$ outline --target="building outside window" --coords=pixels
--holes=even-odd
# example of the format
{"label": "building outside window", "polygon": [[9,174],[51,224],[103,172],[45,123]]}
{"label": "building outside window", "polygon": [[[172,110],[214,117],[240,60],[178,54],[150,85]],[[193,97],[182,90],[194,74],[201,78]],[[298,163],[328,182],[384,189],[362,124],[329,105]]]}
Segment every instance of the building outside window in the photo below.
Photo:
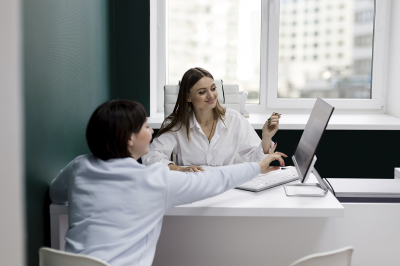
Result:
{"label": "building outside window", "polygon": [[[177,84],[186,70],[192,67],[200,66],[208,70],[217,78],[223,79],[224,84],[238,84],[240,89],[248,92],[247,104],[259,105],[265,108],[312,108],[311,101],[306,104],[291,101],[283,103],[283,99],[313,99],[317,97],[328,99],[370,99],[374,100],[374,106],[378,106],[378,99],[372,99],[372,70],[375,61],[382,62],[383,56],[379,49],[373,53],[374,45],[385,46],[384,41],[375,43],[376,33],[374,29],[377,4],[374,0],[331,0],[309,1],[305,0],[291,1],[247,0],[155,0],[163,3],[166,12],[165,27],[165,82],[160,84]],[[380,11],[378,12],[381,17],[385,14],[384,3],[379,2]],[[344,104],[342,108],[354,108],[353,104]],[[360,104],[358,108],[368,108],[369,104]],[[375,96],[381,94],[381,88],[375,88],[378,92]],[[382,75],[375,79],[382,79]]]}
{"label": "building outside window", "polygon": [[[332,1],[326,0],[324,1],[300,1],[296,4],[288,2],[280,4],[280,12],[295,8],[318,10],[318,14],[299,14],[297,19],[302,20],[313,19],[317,20],[321,19],[321,23],[311,24],[306,27],[291,28],[291,27],[280,28],[279,32],[283,34],[295,30],[300,33],[306,30],[314,32],[314,52],[319,51],[313,56],[313,60],[308,62],[292,61],[281,61],[278,65],[278,98],[313,98],[317,97],[328,98],[371,98],[371,79],[373,40],[373,20],[366,26],[366,14],[374,14],[374,1],[346,1],[338,4],[339,8],[330,10],[329,5]],[[303,57],[308,52],[301,46],[297,46],[295,53]],[[288,41],[280,37],[279,41],[280,45],[285,45]],[[329,23],[322,19],[328,15],[332,16]],[[346,19],[356,17],[362,18],[362,26],[359,20]],[[325,47],[319,47],[316,43],[326,43]],[[304,42],[305,38],[298,38],[298,42]],[[279,55],[285,55],[285,51],[280,50]],[[329,54],[337,54],[335,58],[330,57]],[[342,41],[336,41],[341,37]],[[326,56],[318,56],[322,53]]]}
{"label": "building outside window", "polygon": [[[215,78],[221,78],[225,84],[238,84],[241,90],[249,91],[247,103],[259,103],[260,71],[260,48],[261,26],[261,0],[255,0],[177,0],[168,0],[168,33],[167,37],[168,43],[167,84],[177,84],[187,69],[198,66],[205,68],[213,74]],[[290,29],[296,26],[295,21],[287,25]],[[292,38],[296,36],[287,32]],[[282,20],[282,25],[286,24]]]}

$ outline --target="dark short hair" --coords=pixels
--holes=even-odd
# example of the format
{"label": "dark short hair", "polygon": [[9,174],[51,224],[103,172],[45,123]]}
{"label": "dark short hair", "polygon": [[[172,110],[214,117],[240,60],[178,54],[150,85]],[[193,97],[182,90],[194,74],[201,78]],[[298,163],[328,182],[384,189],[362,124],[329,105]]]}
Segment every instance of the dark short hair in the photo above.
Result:
{"label": "dark short hair", "polygon": [[97,108],[92,115],[87,125],[86,132],[86,138],[89,148],[93,155],[103,160],[106,160],[114,158],[121,158],[132,157],[128,149],[128,141],[133,133],[138,134],[147,118],[146,112],[143,106],[139,103],[129,100],[112,100],[104,103]]}

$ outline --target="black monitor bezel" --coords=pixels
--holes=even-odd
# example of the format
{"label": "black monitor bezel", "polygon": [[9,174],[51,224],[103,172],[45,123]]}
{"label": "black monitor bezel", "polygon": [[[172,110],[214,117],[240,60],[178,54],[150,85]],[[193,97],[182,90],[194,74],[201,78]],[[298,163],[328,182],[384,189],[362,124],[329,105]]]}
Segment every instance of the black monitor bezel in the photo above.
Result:
{"label": "black monitor bezel", "polygon": [[312,169],[309,168],[314,165],[313,163],[316,152],[318,148],[323,135],[327,127],[330,120],[335,109],[336,108],[330,105],[330,104],[323,100],[319,97],[317,97],[316,101],[312,110],[310,114],[310,116],[306,124],[305,128],[294,153],[293,156],[293,162],[297,164],[297,160],[295,159],[295,155],[300,143],[304,133],[304,131],[307,127],[307,125],[311,117],[311,114],[315,107],[319,102],[329,105],[332,109],[330,113],[322,134],[318,141],[315,149],[313,153],[312,158],[309,165],[307,167],[307,171],[306,169],[305,174],[303,177],[298,165],[295,165],[297,171],[300,178],[301,183],[305,182],[307,177]]}

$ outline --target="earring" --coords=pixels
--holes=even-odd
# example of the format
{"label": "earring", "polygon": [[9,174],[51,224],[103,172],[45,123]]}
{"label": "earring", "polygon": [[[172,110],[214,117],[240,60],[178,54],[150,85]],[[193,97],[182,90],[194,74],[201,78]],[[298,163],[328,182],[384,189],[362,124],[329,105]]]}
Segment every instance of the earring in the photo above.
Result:
{"label": "earring", "polygon": [[189,102],[188,104],[188,111],[190,114],[191,111],[191,107]]}

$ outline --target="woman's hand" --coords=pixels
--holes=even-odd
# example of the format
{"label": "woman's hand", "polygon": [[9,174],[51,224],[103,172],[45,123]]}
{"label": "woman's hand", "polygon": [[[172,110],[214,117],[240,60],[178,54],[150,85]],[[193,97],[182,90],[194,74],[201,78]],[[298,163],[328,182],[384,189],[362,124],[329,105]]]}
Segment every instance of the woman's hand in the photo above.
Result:
{"label": "woman's hand", "polygon": [[281,116],[279,113],[275,113],[275,111],[271,116],[265,123],[262,130],[262,134],[263,140],[266,139],[271,140],[274,135],[275,135],[279,128],[279,120]]}
{"label": "woman's hand", "polygon": [[263,160],[259,162],[261,169],[260,173],[264,174],[275,170],[279,170],[281,168],[277,167],[270,167],[269,164],[273,161],[277,160],[279,161],[281,166],[285,166],[284,159],[283,161],[282,156],[285,157],[289,157],[285,154],[280,152],[275,152],[276,146],[278,145],[274,145],[274,146],[271,150],[271,151]]}
{"label": "woman's hand", "polygon": [[179,171],[186,172],[196,172],[205,171],[202,167],[198,166],[191,166],[187,167],[180,167]]}
{"label": "woman's hand", "polygon": [[273,155],[278,155],[282,156],[286,158],[288,157],[287,155],[281,152],[276,151],[275,153],[275,151],[277,146],[277,143],[275,143],[273,147],[272,146],[270,153],[268,154]]}
{"label": "woman's hand", "polygon": [[172,164],[167,165],[169,166],[170,170],[180,171],[185,172],[196,172],[205,171],[202,167],[198,166],[195,166],[183,167]]}

